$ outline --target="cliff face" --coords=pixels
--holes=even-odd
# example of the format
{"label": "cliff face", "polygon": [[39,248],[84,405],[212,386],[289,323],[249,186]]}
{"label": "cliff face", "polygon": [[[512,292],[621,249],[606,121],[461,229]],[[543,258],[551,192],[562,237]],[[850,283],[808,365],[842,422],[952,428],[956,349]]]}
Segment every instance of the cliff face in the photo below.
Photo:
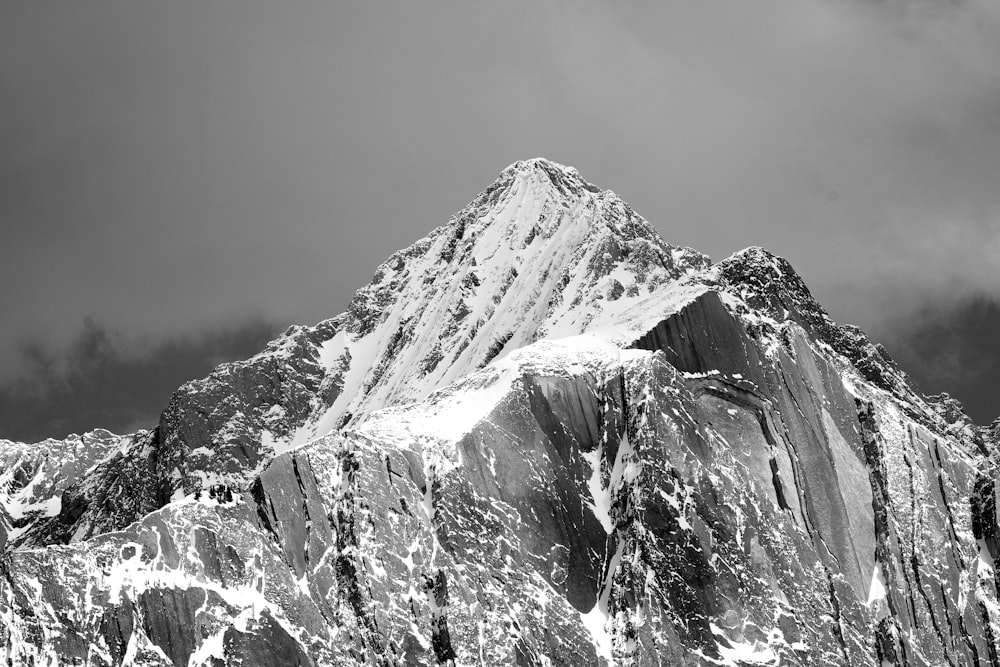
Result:
{"label": "cliff face", "polygon": [[856,329],[834,325],[787,262],[753,248],[714,265],[695,251],[670,247],[621,200],[586,183],[571,169],[537,159],[516,164],[446,225],[385,263],[344,314],[314,327],[295,327],[257,356],[178,389],[155,429],[130,436],[83,436],[90,446],[1,444],[4,462],[20,456],[18,482],[4,481],[0,534],[6,542],[0,586],[0,653],[16,664],[172,665],[509,664],[685,664],[998,665],[996,430],[975,428],[952,400],[921,397],[887,355]]}

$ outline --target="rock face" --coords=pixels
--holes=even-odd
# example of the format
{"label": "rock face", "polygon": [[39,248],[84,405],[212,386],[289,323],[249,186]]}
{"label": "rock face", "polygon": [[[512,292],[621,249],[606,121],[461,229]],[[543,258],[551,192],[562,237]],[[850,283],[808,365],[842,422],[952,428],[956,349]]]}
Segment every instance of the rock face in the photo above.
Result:
{"label": "rock face", "polygon": [[593,665],[998,665],[998,427],[980,429],[947,397],[922,397],[887,355],[857,329],[834,324],[787,262],[755,247],[713,265],[700,253],[670,246],[620,199],[583,181],[575,171],[541,159],[517,163],[446,225],[384,263],[344,314],[313,327],[294,327],[258,355],[179,388],[154,429],[121,438],[104,432],[34,445],[0,442],[6,472],[0,479],[0,654],[9,664],[168,665]]}

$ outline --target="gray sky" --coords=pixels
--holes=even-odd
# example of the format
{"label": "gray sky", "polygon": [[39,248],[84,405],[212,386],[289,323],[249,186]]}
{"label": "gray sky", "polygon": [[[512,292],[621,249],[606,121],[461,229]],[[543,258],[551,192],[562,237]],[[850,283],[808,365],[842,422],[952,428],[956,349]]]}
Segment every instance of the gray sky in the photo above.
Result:
{"label": "gray sky", "polygon": [[693,246],[719,259],[747,245],[763,245],[788,258],[838,321],[859,323],[890,348],[926,389],[958,392],[981,421],[1000,412],[994,344],[1000,325],[994,304],[1000,296],[1000,3],[990,0],[855,2],[851,0],[690,0],[667,2],[253,2],[247,1],[0,2],[0,437],[15,433],[13,413],[67,395],[95,330],[112,349],[109,387],[119,365],[160,390],[148,405],[161,405],[180,379],[159,368],[162,354],[204,354],[204,363],[183,368],[198,374],[218,359],[244,355],[249,342],[293,322],[311,323],[338,313],[386,256],[443,223],[512,161],[540,155],[577,167],[587,179],[624,197],[673,243]]}

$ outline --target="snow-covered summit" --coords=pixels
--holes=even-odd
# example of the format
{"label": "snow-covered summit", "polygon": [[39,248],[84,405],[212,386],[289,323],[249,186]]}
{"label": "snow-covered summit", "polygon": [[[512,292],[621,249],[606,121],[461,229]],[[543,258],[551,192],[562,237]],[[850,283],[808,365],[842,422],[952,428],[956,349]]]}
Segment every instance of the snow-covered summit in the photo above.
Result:
{"label": "snow-covered summit", "polygon": [[343,314],[314,326],[294,326],[252,359],[224,365],[177,390],[155,429],[121,437],[104,432],[32,445],[0,443],[0,656],[11,664],[193,665],[598,664],[995,665],[1000,623],[995,564],[1000,558],[996,448],[1000,426],[977,430],[950,396],[918,397],[888,356],[857,328],[835,325],[788,262],[755,246],[713,265],[701,253],[669,245],[615,194],[590,185],[573,169],[540,158],[514,163],[449,222],[384,263]]}
{"label": "snow-covered summit", "polygon": [[576,191],[585,190],[595,193],[602,192],[601,188],[584,180],[576,168],[558,163],[543,157],[537,157],[532,159],[516,161],[501,171],[498,181],[502,182],[510,176],[538,176],[549,180],[553,186],[569,191]]}
{"label": "snow-covered summit", "polygon": [[[182,488],[188,493],[220,483],[240,485],[276,455],[357,422],[377,409],[411,403],[508,353],[538,340],[577,335],[588,330],[644,321],[629,313],[653,312],[674,301],[664,292],[670,285],[711,265],[705,254],[667,244],[651,225],[616,195],[588,183],[575,169],[541,158],[514,163],[449,221],[379,265],[370,283],[357,292],[345,313],[317,325],[293,327],[253,358],[220,366],[209,377],[183,385],[172,397],[150,442],[142,440],[142,452],[124,452],[99,472],[114,479],[116,466],[132,467],[141,458],[154,475],[149,481],[157,499],[168,498]],[[100,496],[102,482],[81,494]],[[125,513],[110,525],[117,525],[135,518]],[[98,523],[92,530],[106,530],[110,524]]]}
{"label": "snow-covered summit", "polygon": [[[863,334],[834,324],[787,261],[759,247],[750,247],[714,265],[703,253],[665,243],[654,227],[612,192],[590,184],[574,169],[541,157],[512,163],[493,182],[447,222],[379,266],[369,284],[358,291],[345,313],[317,325],[293,327],[251,359],[220,366],[207,378],[187,383],[174,394],[155,430],[98,467],[91,480],[70,490],[80,520],[52,524],[57,534],[67,538],[84,521],[92,532],[124,525],[182,490],[188,493],[217,484],[241,485],[278,454],[362,421],[379,409],[413,403],[518,349],[536,342],[589,333],[626,347],[711,290],[726,293],[730,306],[775,324],[768,339],[778,345],[778,323],[791,321],[851,360],[864,377],[896,394],[908,405],[923,406],[900,373]],[[126,512],[97,519],[89,514],[125,467],[149,487],[144,501]]]}
{"label": "snow-covered summit", "polygon": [[410,247],[395,254],[377,270],[371,283],[357,293],[343,322],[342,352],[332,354],[333,367],[345,368],[344,391],[310,433],[313,438],[331,429],[346,412],[355,417],[369,410],[418,399],[436,387],[481,366],[505,352],[542,338],[578,334],[601,315],[626,309],[665,284],[709,264],[707,256],[665,243],[652,226],[616,195],[587,183],[575,169],[538,158],[515,163],[501,172],[498,179],[444,225]]}
{"label": "snow-covered summit", "polygon": [[501,177],[508,172],[522,172],[541,171],[559,174],[582,181],[578,170],[574,167],[562,164],[539,155],[538,157],[515,161],[500,171]]}

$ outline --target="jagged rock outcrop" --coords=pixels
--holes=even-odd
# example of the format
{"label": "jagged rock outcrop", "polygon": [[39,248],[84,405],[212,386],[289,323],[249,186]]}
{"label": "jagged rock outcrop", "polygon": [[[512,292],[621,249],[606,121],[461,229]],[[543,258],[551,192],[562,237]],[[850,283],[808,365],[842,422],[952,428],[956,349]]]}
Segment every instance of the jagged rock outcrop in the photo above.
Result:
{"label": "jagged rock outcrop", "polygon": [[81,479],[90,475],[107,458],[129,441],[129,436],[117,436],[101,428],[81,435],[72,435],[62,440],[51,439],[35,444],[30,444],[0,440],[0,543],[17,543],[22,535],[64,511],[65,493]]}
{"label": "jagged rock outcrop", "polygon": [[30,506],[48,508],[13,530],[0,565],[0,655],[13,664],[172,665],[512,664],[739,665],[999,665],[997,429],[978,429],[948,397],[922,397],[891,359],[858,330],[834,324],[787,262],[754,247],[714,265],[697,252],[670,247],[617,197],[588,184],[572,169],[535,159],[514,165],[451,222],[385,263],[344,314],[314,327],[295,327],[249,361],[228,365],[178,391],[155,429],[120,438],[107,436],[66,480],[49,482],[39,463]]}
{"label": "jagged rock outcrop", "polygon": [[[379,408],[415,400],[510,350],[544,337],[569,335],[602,326],[683,275],[708,267],[709,259],[693,250],[670,246],[622,200],[585,182],[575,170],[538,159],[512,164],[497,181],[445,224],[417,243],[393,255],[376,272],[371,284],[359,290],[346,313],[312,327],[294,327],[250,360],[221,366],[206,379],[186,384],[177,391],[162,415],[151,450],[144,442],[122,452],[112,468],[148,454],[152,459],[141,486],[155,490],[158,507],[176,491],[187,493],[219,483],[241,485],[250,481],[270,456],[353,422]],[[72,521],[65,513],[59,520],[74,527],[71,531],[46,530],[24,536],[27,544],[49,544],[55,536],[76,533],[78,521],[121,529],[156,507],[147,506],[98,518],[87,513]],[[81,481],[75,495],[95,482]],[[87,493],[107,496],[108,488]],[[106,487],[117,483],[110,479],[97,483]]]}

